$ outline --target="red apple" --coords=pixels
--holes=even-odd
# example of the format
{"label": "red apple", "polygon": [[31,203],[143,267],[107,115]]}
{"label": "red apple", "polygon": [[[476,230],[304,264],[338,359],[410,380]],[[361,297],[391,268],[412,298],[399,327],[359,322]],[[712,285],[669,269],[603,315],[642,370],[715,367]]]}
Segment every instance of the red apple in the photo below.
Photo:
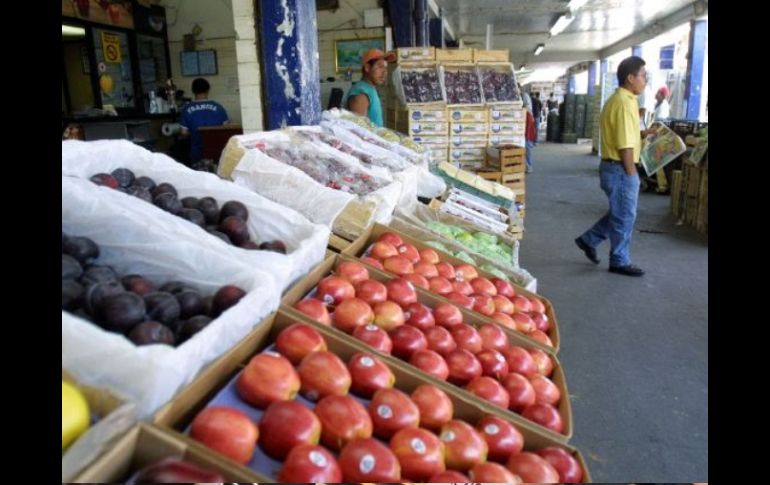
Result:
{"label": "red apple", "polygon": [[513,473],[517,475],[526,483],[556,483],[560,482],[558,472],[545,459],[531,452],[521,452],[510,457],[506,466]]}
{"label": "red apple", "polygon": [[344,363],[334,354],[330,352],[313,352],[305,357],[297,368],[301,381],[301,392],[303,396],[312,401],[316,401],[328,395],[346,395],[351,385],[351,377]]}
{"label": "red apple", "polygon": [[321,422],[314,412],[295,400],[293,401],[277,401],[270,405],[262,416],[259,424],[261,431],[259,443],[266,454],[278,460],[284,460],[288,454],[293,448],[302,444],[318,444],[321,434],[322,427]]}
{"label": "red apple", "polygon": [[358,283],[355,287],[356,297],[364,301],[370,305],[387,300],[387,287],[382,283],[375,280],[366,280]]}
{"label": "red apple", "polygon": [[402,470],[402,478],[415,482],[423,482],[430,477],[445,470],[445,463],[444,459],[445,451],[444,444],[432,432],[416,427],[402,429],[395,434],[390,441],[390,447],[400,462]]}
{"label": "red apple", "polygon": [[535,330],[535,324],[533,320],[525,313],[520,312],[516,311],[512,316],[516,326],[517,331],[525,333],[529,333]]}
{"label": "red apple", "polygon": [[385,242],[391,244],[395,247],[398,247],[404,244],[402,238],[398,235],[394,233],[390,232],[385,232],[376,240],[379,242]]}
{"label": "red apple", "polygon": [[412,283],[414,286],[422,288],[429,291],[429,283],[427,279],[423,276],[418,274],[407,274],[402,276],[404,279]]}
{"label": "red apple", "polygon": [[373,425],[371,419],[365,407],[355,399],[350,396],[341,396],[329,395],[320,400],[313,409],[322,425],[321,442],[328,448],[335,451],[340,451],[351,441],[358,438],[368,438],[372,437]]}
{"label": "red apple", "polygon": [[536,395],[536,403],[551,404],[549,405],[557,406],[561,397],[561,393],[559,389],[549,378],[538,373],[529,377],[530,382],[532,385]]}
{"label": "red apple", "polygon": [[420,350],[427,349],[427,341],[423,333],[418,329],[410,325],[403,325],[388,332],[393,344],[392,354],[400,359],[408,361],[416,351]]}
{"label": "red apple", "polygon": [[490,415],[483,418],[477,423],[476,427],[488,444],[489,450],[488,458],[496,462],[505,463],[510,456],[521,452],[524,445],[524,439],[522,435],[513,424],[499,417]]}
{"label": "red apple", "polygon": [[324,351],[328,349],[325,341],[318,331],[309,325],[301,323],[295,323],[283,330],[276,339],[276,350],[290,361],[294,365],[299,364],[304,357],[308,354],[315,351]]}
{"label": "red apple", "polygon": [[426,248],[419,250],[420,260],[434,265],[440,263],[440,258],[438,254],[434,249]]}
{"label": "red apple", "polygon": [[372,419],[375,435],[383,439],[390,439],[398,430],[409,427],[415,427],[419,426],[420,416],[419,410],[414,402],[410,399],[408,395],[397,389],[381,389],[376,391],[368,407],[368,411]]}
{"label": "red apple", "polygon": [[300,388],[300,377],[288,359],[274,352],[263,352],[253,357],[244,369],[236,382],[236,390],[242,399],[258,408],[263,409],[276,401],[293,400]]}
{"label": "red apple", "polygon": [[515,307],[513,303],[507,297],[498,294],[492,297],[496,312],[503,313],[507,315],[511,315],[515,312]]}
{"label": "red apple", "polygon": [[444,262],[435,263],[440,276],[450,281],[456,279],[456,272],[454,267],[450,263]]}
{"label": "red apple", "polygon": [[307,299],[297,302],[293,307],[300,312],[321,323],[328,326],[332,325],[330,314],[329,314],[325,304],[317,299]]}
{"label": "red apple", "polygon": [[420,261],[420,255],[417,249],[414,245],[408,243],[404,243],[397,248],[400,255],[406,257],[411,263],[415,264]]}
{"label": "red apple", "polygon": [[447,468],[459,471],[466,471],[481,463],[486,462],[488,451],[488,447],[486,442],[482,436],[471,426],[466,422],[458,420],[453,420],[442,426],[439,436],[445,446],[446,452],[445,459]]}
{"label": "red apple", "polygon": [[542,300],[535,296],[528,297],[531,304],[531,308],[530,312],[546,313],[546,309],[544,304]]}
{"label": "red apple", "polygon": [[362,262],[374,267],[379,270],[384,271],[384,267],[380,261],[372,257],[368,256],[365,256],[361,258]]}
{"label": "red apple", "polygon": [[426,339],[428,343],[428,349],[432,350],[443,356],[456,349],[457,345],[450,333],[446,328],[437,326],[428,329],[425,333]]}
{"label": "red apple", "polygon": [[428,263],[422,261],[414,265],[414,272],[424,277],[429,280],[439,276],[438,271],[434,264]]}
{"label": "red apple", "polygon": [[433,307],[433,313],[435,318],[436,324],[445,327],[451,327],[463,323],[463,315],[459,308],[454,305],[447,303],[439,303]]}
{"label": "red apple", "polygon": [[395,278],[386,282],[386,286],[388,294],[388,299],[398,304],[403,308],[410,304],[418,301],[416,291],[414,285],[410,282],[402,278]]}
{"label": "red apple", "polygon": [[456,274],[456,279],[466,281],[470,281],[479,276],[476,268],[466,263],[460,264],[454,267]]}
{"label": "red apple", "polygon": [[531,349],[527,349],[530,354],[535,362],[538,373],[547,377],[550,377],[552,374],[554,369],[554,365],[553,361],[549,355],[543,350],[534,348],[529,348]]}
{"label": "red apple", "polygon": [[489,349],[491,350],[484,350],[476,355],[482,367],[482,374],[499,380],[509,373],[509,366],[504,356],[499,351]]}
{"label": "red apple", "polygon": [[463,307],[469,310],[472,310],[474,305],[475,300],[472,298],[455,291],[444,296],[448,299],[453,303],[461,307]]}
{"label": "red apple", "polygon": [[327,306],[336,305],[347,299],[355,297],[355,290],[352,284],[346,279],[336,276],[329,276],[324,278],[319,282],[315,298],[325,303]]}
{"label": "red apple", "polygon": [[472,287],[469,282],[459,279],[452,282],[453,288],[455,292],[468,296],[472,295],[474,292]]}
{"label": "red apple", "polygon": [[439,354],[431,350],[423,349],[414,352],[409,360],[410,364],[431,375],[445,382],[449,374],[449,370],[443,357]]}
{"label": "red apple", "polygon": [[474,379],[467,385],[466,390],[480,398],[495,405],[507,410],[509,407],[510,399],[507,392],[499,382],[494,378],[486,376],[482,376]]}
{"label": "red apple", "polygon": [[466,350],[462,349],[457,349],[447,354],[446,359],[450,374],[448,380],[450,382],[460,386],[465,386],[473,379],[482,375],[482,370],[481,365],[474,355]]}
{"label": "red apple", "polygon": [[430,308],[418,302],[406,306],[404,315],[407,323],[419,329],[424,332],[435,326],[435,319]]}
{"label": "red apple", "polygon": [[511,372],[503,378],[501,383],[508,393],[510,398],[509,409],[520,413],[526,408],[535,404],[536,396],[533,387],[525,376],[514,372]]}
{"label": "red apple", "polygon": [[515,475],[498,463],[487,462],[476,465],[469,471],[469,476],[472,481],[478,483],[504,483],[512,485],[519,485],[522,483],[519,477]]}
{"label": "red apple", "polygon": [[292,449],[282,466],[278,478],[280,482],[299,483],[333,483],[342,481],[342,473],[333,455],[323,447],[318,445],[301,445]]}
{"label": "red apple", "polygon": [[362,264],[350,261],[343,261],[338,266],[335,272],[335,275],[346,279],[354,286],[360,282],[369,279],[369,272]]}
{"label": "red apple", "polygon": [[559,482],[564,483],[581,483],[583,479],[583,471],[578,461],[569,452],[562,448],[558,447],[546,447],[534,452],[550,463],[556,470],[559,475]]}
{"label": "red apple", "polygon": [[374,304],[374,324],[381,328],[387,332],[392,330],[399,326],[404,325],[405,321],[405,316],[401,307],[397,304],[391,301],[385,301]]}
{"label": "red apple", "polygon": [[525,408],[522,412],[522,416],[549,429],[558,433],[563,433],[563,422],[557,409],[553,406],[548,404],[536,403]]}
{"label": "red apple", "polygon": [[486,316],[492,316],[495,312],[495,306],[493,301],[491,297],[485,294],[474,294],[470,296],[474,299],[473,310]]}
{"label": "red apple", "polygon": [[370,254],[371,257],[377,260],[382,261],[388,258],[396,256],[399,254],[397,249],[394,245],[387,242],[381,242],[377,242],[372,246]]}
{"label": "red apple", "polygon": [[369,305],[364,301],[358,298],[350,298],[343,301],[336,306],[333,316],[333,323],[334,327],[346,333],[350,334],[357,328],[372,323],[375,318],[375,313]]}
{"label": "red apple", "polygon": [[459,348],[467,350],[474,355],[478,353],[482,350],[482,339],[478,331],[472,326],[464,323],[451,327],[450,331],[454,340]]}
{"label": "red apple", "polygon": [[259,433],[257,425],[244,413],[237,409],[224,406],[214,406],[203,409],[194,419],[191,426],[190,434],[193,439],[202,443],[207,447],[241,464],[247,464],[251,459],[255,449]]}
{"label": "red apple", "polygon": [[392,342],[386,331],[373,324],[372,323],[363,327],[356,328],[353,333],[353,337],[367,344],[376,350],[388,354],[390,354],[392,350]]}
{"label": "red apple", "polygon": [[348,362],[348,369],[350,373],[352,381],[351,390],[355,394],[364,398],[370,398],[377,390],[385,388],[392,388],[395,382],[395,377],[389,367],[376,357],[371,354],[360,352],[353,355]]}
{"label": "red apple", "polygon": [[550,330],[550,323],[547,317],[544,313],[532,312],[529,314],[533,321],[536,329],[546,333]]}
{"label": "red apple", "polygon": [[515,331],[518,331],[516,325],[515,321],[508,315],[500,312],[496,312],[490,317],[494,320],[500,325]]}
{"label": "red apple", "polygon": [[512,346],[505,349],[501,352],[508,362],[509,370],[527,377],[537,374],[537,368],[534,360],[527,350],[522,347],[516,346]]}
{"label": "red apple", "polygon": [[483,277],[476,277],[471,280],[470,283],[473,289],[473,293],[480,294],[485,294],[491,297],[497,295],[497,289],[495,285],[488,279]]}
{"label": "red apple", "polygon": [[522,295],[516,295],[510,299],[513,302],[517,312],[528,313],[532,311],[532,307],[531,303],[528,298]]}
{"label": "red apple", "polygon": [[495,277],[490,280],[495,286],[498,294],[506,297],[510,299],[515,296],[515,291],[512,285],[507,281],[497,277]]}
{"label": "red apple", "polygon": [[414,273],[413,265],[407,258],[403,256],[398,255],[387,258],[383,262],[383,266],[386,271],[393,273],[397,275],[401,276]]}
{"label": "red apple", "polygon": [[452,470],[446,470],[446,471],[438,473],[430,477],[427,481],[429,483],[469,483],[470,479],[465,475],[459,472]]}
{"label": "red apple", "polygon": [[501,351],[504,349],[509,347],[509,340],[505,332],[501,330],[499,326],[492,324],[484,324],[479,328],[478,332],[482,340],[482,348],[486,350],[494,350]]}
{"label": "red apple", "polygon": [[397,458],[388,446],[373,438],[354,439],[345,446],[339,456],[338,461],[345,481],[351,483],[393,483],[401,481],[401,468]]}
{"label": "red apple", "polygon": [[443,277],[439,276],[440,277],[429,278],[429,286],[428,290],[434,293],[441,295],[445,295],[450,293],[454,291],[454,287],[452,283],[447,279]]}
{"label": "red apple", "polygon": [[445,392],[430,384],[422,384],[415,389],[411,395],[412,400],[417,406],[420,412],[420,426],[435,431],[439,430],[442,426],[452,420],[454,409],[453,403]]}
{"label": "red apple", "polygon": [[536,329],[526,334],[531,338],[536,341],[550,348],[554,348],[554,344],[548,335],[543,332]]}

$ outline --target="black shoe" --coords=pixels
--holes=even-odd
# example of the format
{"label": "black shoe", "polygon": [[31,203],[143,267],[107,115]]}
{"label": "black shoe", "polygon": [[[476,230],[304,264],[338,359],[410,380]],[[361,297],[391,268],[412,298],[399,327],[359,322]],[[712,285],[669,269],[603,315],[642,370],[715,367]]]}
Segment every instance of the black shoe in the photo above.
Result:
{"label": "black shoe", "polygon": [[643,276],[645,273],[642,269],[632,264],[630,264],[623,266],[609,266],[609,272],[630,276],[637,277]]}
{"label": "black shoe", "polygon": [[584,243],[580,237],[575,239],[576,245],[583,251],[588,259],[595,264],[601,263],[596,254],[596,250]]}

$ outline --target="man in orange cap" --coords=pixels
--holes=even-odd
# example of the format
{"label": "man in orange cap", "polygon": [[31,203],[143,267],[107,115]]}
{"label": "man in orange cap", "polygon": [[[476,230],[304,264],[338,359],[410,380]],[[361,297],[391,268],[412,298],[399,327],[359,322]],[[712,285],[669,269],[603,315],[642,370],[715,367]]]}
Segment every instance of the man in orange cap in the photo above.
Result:
{"label": "man in orange cap", "polygon": [[669,118],[670,116],[670,108],[669,104],[668,99],[670,95],[669,89],[664,85],[657,91],[656,95],[655,118],[656,121]]}
{"label": "man in orange cap", "polygon": [[383,127],[382,107],[376,87],[384,84],[387,80],[388,62],[395,61],[395,53],[386,53],[378,49],[370,49],[362,56],[362,79],[354,84],[348,92],[343,104],[347,109],[362,116],[367,116],[376,126]]}

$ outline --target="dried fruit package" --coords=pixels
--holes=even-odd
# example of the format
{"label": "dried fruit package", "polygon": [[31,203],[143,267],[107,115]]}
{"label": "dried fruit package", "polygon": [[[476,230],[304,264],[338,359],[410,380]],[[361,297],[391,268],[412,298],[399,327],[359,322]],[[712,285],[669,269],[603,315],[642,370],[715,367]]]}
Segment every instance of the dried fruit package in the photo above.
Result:
{"label": "dried fruit package", "polygon": [[442,66],[442,75],[446,94],[447,104],[452,105],[475,105],[483,103],[482,90],[478,73],[475,66],[470,65],[468,66]]}
{"label": "dried fruit package", "polygon": [[641,152],[640,160],[644,167],[647,174],[652,175],[686,151],[686,146],[683,140],[674,132],[669,128],[661,123],[656,122],[651,126],[658,129],[655,133],[647,137]]}
{"label": "dried fruit package", "polygon": [[445,96],[440,82],[438,70],[435,66],[416,66],[412,67],[398,66],[394,73],[394,79],[398,95],[402,103],[406,105],[414,104],[441,103],[445,102]]}
{"label": "dried fruit package", "polygon": [[513,67],[513,64],[490,64],[489,65],[479,64],[478,69],[484,96],[486,103],[507,103],[519,101],[521,100]]}

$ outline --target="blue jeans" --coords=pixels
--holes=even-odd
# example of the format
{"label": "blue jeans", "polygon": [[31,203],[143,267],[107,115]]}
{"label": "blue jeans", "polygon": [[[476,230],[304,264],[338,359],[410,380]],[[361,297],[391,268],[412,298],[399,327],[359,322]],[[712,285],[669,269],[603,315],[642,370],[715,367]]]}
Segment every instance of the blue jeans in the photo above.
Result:
{"label": "blue jeans", "polygon": [[624,266],[630,264],[630,244],[635,221],[640,182],[638,175],[629,176],[622,165],[605,162],[601,162],[600,169],[600,187],[606,193],[609,200],[609,212],[580,237],[588,246],[595,248],[609,237],[611,245],[610,260],[610,266]]}
{"label": "blue jeans", "polygon": [[528,170],[532,168],[532,162],[531,158],[532,154],[532,151],[534,144],[531,140],[526,140],[526,167]]}

